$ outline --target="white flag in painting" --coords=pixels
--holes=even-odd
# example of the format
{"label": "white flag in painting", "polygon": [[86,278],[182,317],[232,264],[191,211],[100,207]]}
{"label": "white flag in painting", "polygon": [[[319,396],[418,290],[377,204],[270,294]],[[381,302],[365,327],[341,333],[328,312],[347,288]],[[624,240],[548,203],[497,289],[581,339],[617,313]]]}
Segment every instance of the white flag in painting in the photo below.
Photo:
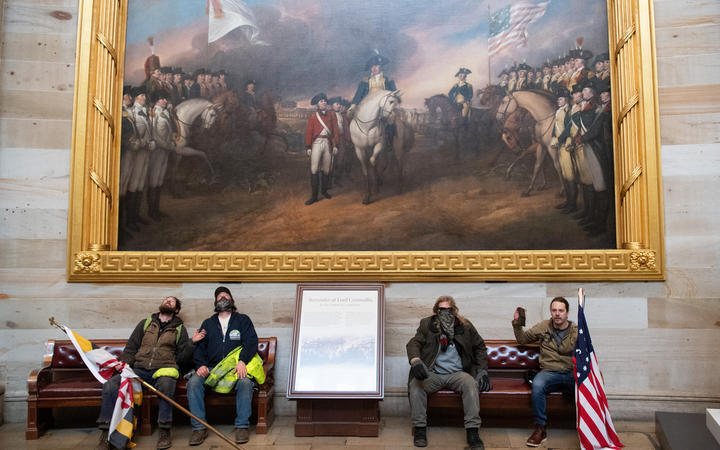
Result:
{"label": "white flag in painting", "polygon": [[242,27],[248,39],[253,44],[268,45],[258,38],[259,30],[256,24],[256,20],[251,10],[243,1],[237,0],[210,0],[208,3],[209,20],[208,37],[208,43],[214,42],[236,28]]}

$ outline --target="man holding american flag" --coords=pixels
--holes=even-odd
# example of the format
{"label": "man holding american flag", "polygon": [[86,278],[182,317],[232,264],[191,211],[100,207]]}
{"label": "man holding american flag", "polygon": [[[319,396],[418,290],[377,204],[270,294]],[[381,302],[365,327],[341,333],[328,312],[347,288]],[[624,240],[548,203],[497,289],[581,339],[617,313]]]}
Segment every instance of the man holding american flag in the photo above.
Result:
{"label": "man holding american flag", "polygon": [[515,311],[512,323],[515,336],[518,343],[522,345],[538,342],[540,346],[540,363],[541,371],[533,378],[531,400],[535,423],[535,430],[525,443],[530,447],[539,447],[547,438],[546,395],[551,392],[560,391],[572,391],[574,385],[573,362],[573,354],[578,336],[578,326],[568,320],[569,302],[563,297],[554,297],[550,305],[551,319],[542,321],[526,331],[522,330],[525,325],[525,310],[520,306]]}

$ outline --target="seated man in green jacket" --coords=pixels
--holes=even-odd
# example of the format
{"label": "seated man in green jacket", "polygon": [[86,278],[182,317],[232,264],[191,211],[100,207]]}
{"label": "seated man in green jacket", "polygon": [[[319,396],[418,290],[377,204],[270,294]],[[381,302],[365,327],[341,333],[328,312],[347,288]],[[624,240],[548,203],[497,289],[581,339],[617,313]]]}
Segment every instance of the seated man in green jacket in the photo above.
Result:
{"label": "seated man in green jacket", "polygon": [[[119,360],[131,366],[134,372],[143,380],[153,385],[156,389],[169,397],[174,398],[176,382],[180,374],[181,367],[190,365],[194,348],[181,319],[177,314],[181,311],[181,301],[172,295],[163,299],[157,312],[139,322],[130,336]],[[108,441],[108,430],[117,398],[121,374],[117,374],[103,384],[102,403],[100,415],[97,421],[101,432],[97,449],[110,449],[115,448]],[[162,397],[159,401],[158,421],[159,435],[156,449],[165,449],[171,447],[172,406]]]}
{"label": "seated man in green jacket", "polygon": [[546,440],[547,436],[546,429],[546,394],[553,391],[573,389],[574,385],[573,362],[572,356],[577,339],[578,329],[577,325],[568,320],[569,304],[564,297],[555,297],[550,304],[551,319],[542,321],[526,331],[522,330],[525,324],[524,309],[519,306],[515,311],[512,323],[515,336],[519,344],[540,343],[540,363],[541,371],[533,378],[531,399],[535,423],[535,430],[526,442],[527,446],[536,447]]}

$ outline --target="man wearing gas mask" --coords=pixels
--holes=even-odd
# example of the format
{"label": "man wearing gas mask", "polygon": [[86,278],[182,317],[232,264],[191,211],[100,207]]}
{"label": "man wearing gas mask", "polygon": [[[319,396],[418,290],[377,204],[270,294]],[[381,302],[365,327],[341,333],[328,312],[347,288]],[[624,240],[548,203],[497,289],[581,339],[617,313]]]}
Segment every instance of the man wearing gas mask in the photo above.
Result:
{"label": "man wearing gas mask", "polygon": [[[236,443],[246,443],[249,439],[249,421],[253,392],[253,378],[265,375],[256,373],[257,365],[253,364],[257,358],[258,338],[251,319],[245,314],[238,313],[231,291],[222,285],[215,290],[214,303],[215,314],[204,320],[197,332],[200,338],[196,345],[193,356],[195,368],[195,372],[187,383],[187,392],[190,411],[205,422],[205,407],[204,400],[206,385],[220,392],[226,392],[234,388],[236,392],[236,412],[234,436]],[[207,429],[198,421],[190,419],[193,431],[189,441],[189,446],[200,445],[207,436]],[[231,378],[231,386],[225,391],[221,391],[211,381],[219,377],[225,384]],[[261,363],[258,370],[262,371]]]}
{"label": "man wearing gas mask", "polygon": [[464,423],[469,448],[473,450],[482,450],[484,446],[478,432],[481,424],[479,394],[492,388],[488,375],[488,358],[486,345],[471,322],[460,315],[454,299],[449,296],[441,296],[436,301],[433,308],[434,315],[422,319],[415,335],[408,343],[406,347],[408,358],[411,365],[408,387],[412,418],[414,429],[414,445],[418,447],[427,447],[427,395],[438,391],[443,388],[449,388],[463,395]]}

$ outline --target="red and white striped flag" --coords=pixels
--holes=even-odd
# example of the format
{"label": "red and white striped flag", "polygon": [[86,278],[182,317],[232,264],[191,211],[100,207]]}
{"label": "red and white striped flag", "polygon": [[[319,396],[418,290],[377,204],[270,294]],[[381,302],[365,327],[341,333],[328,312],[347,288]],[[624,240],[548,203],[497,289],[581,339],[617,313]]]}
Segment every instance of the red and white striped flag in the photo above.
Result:
{"label": "red and white striped flag", "polygon": [[488,55],[492,56],[513,45],[517,47],[523,47],[527,45],[528,31],[528,26],[532,23],[536,21],[544,15],[549,1],[537,4],[521,1],[512,4],[497,11],[490,16],[489,21]]}
{"label": "red and white striped flag", "polygon": [[578,327],[578,336],[573,356],[575,379],[575,393],[577,416],[577,429],[582,450],[601,449],[618,449],[623,447],[613,425],[605,393],[603,379],[592,344],[583,309],[584,295],[581,288],[579,294]]}
{"label": "red and white striped flag", "polygon": [[117,399],[109,427],[108,441],[117,448],[135,447],[131,440],[135,424],[133,413],[133,405],[142,403],[142,386],[133,370],[125,363],[120,361],[106,350],[95,346],[92,342],[63,325],[62,330],[67,334],[85,364],[98,381],[103,384],[118,372],[122,375]]}

